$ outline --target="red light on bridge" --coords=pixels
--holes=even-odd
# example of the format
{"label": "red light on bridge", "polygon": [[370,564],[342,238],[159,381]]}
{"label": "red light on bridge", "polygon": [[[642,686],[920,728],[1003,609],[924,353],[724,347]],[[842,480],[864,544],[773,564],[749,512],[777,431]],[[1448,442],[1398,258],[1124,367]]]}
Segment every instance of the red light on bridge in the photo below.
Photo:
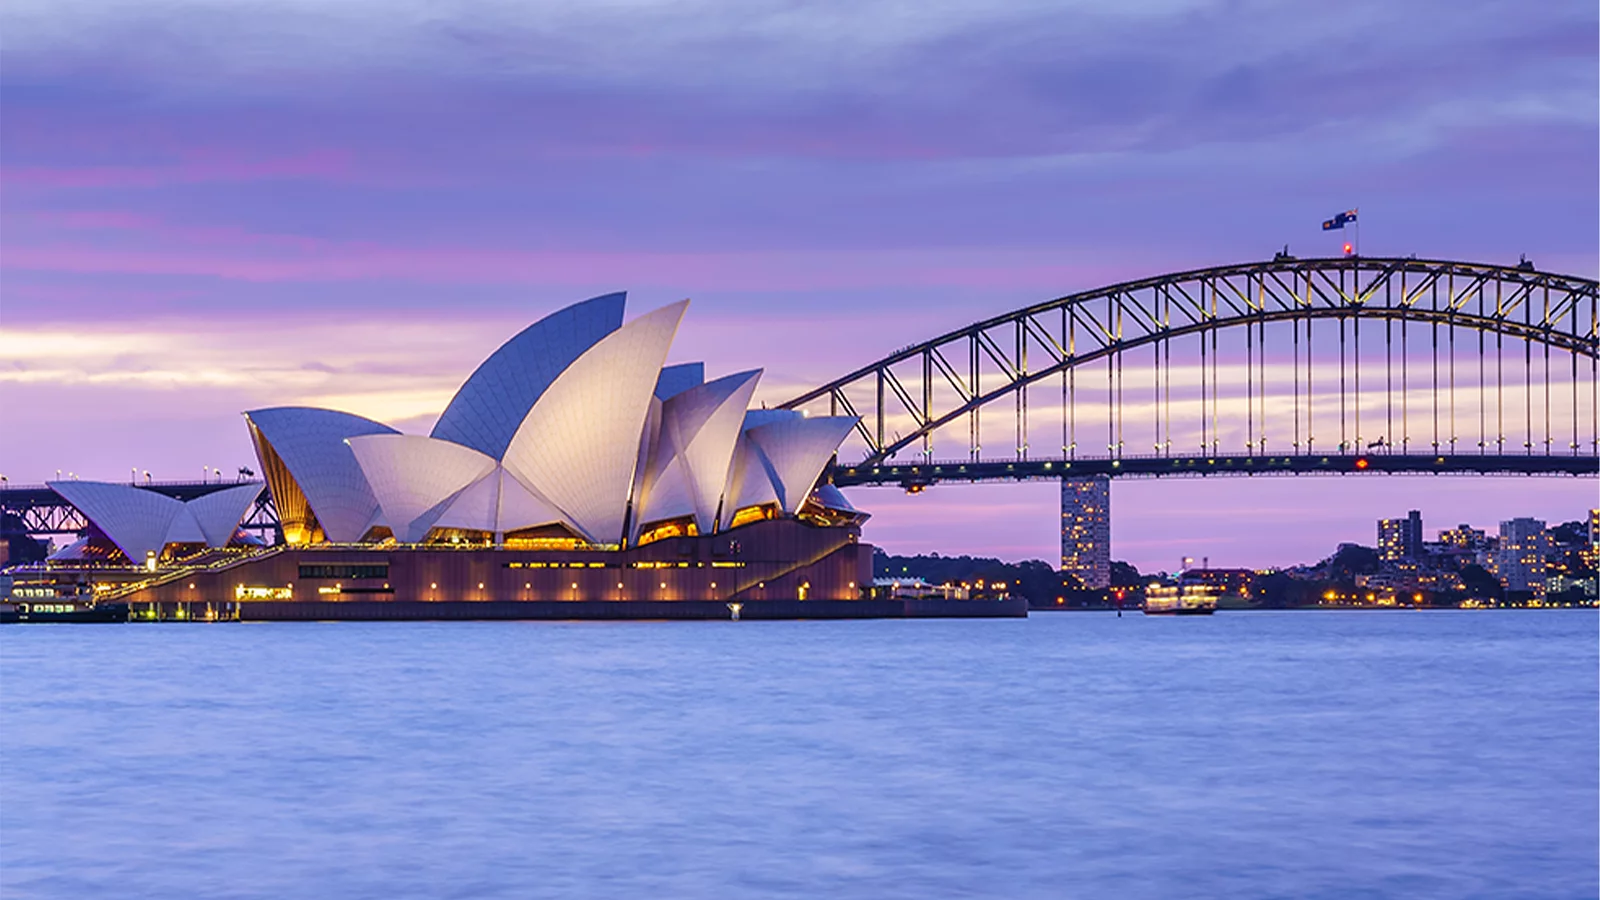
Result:
{"label": "red light on bridge", "polygon": [[1347,242],[1343,244],[1343,252],[1345,256],[1350,256],[1353,252],[1353,245]]}
{"label": "red light on bridge", "polygon": [[1370,462],[1365,458],[1357,458],[1354,463],[1355,468],[1358,470],[1364,470],[1368,468]]}

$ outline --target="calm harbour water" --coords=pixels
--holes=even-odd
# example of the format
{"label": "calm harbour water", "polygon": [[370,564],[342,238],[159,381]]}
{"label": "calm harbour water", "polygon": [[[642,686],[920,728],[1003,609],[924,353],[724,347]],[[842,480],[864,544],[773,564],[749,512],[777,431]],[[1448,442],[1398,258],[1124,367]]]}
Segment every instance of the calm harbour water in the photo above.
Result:
{"label": "calm harbour water", "polygon": [[1208,620],[1056,613],[1005,621],[252,624],[5,627],[0,642],[0,897],[14,898],[801,897],[1230,897],[1596,897],[1600,809],[1597,617],[1591,612],[1309,612],[1220,614]]}

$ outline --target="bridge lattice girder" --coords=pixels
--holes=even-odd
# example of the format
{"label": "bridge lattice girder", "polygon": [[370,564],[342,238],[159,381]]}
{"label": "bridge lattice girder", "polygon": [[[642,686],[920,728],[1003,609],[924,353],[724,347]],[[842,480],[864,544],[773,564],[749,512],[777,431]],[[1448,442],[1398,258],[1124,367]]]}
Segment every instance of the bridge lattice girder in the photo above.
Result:
{"label": "bridge lattice girder", "polygon": [[[1148,346],[1239,327],[1328,319],[1383,322],[1470,330],[1570,354],[1574,361],[1573,397],[1577,397],[1577,358],[1588,358],[1589,407],[1594,404],[1594,361],[1599,350],[1595,280],[1536,271],[1526,264],[1514,267],[1460,262],[1386,258],[1280,259],[1274,261],[1216,267],[1133,281],[1070,295],[985,320],[899,351],[782,404],[786,408],[808,408],[825,401],[831,414],[861,415],[858,433],[867,450],[859,465],[879,465],[920,440],[931,457],[931,434],[967,416],[972,420],[973,459],[978,458],[977,410],[1007,398],[1017,398],[1018,456],[1025,456],[1026,388],[1051,376]],[[891,418],[911,421],[911,432],[889,436]],[[942,407],[935,402],[935,389],[953,394],[957,401]]]}

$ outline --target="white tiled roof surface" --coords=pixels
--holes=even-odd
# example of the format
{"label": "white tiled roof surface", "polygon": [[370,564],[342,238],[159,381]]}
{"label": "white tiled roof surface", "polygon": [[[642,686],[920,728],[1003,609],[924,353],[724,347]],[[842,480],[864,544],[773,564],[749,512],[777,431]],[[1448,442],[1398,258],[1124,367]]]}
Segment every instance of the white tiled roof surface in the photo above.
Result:
{"label": "white tiled roof surface", "polygon": [[496,460],[474,449],[452,442],[417,435],[379,434],[353,437],[347,441],[383,513],[381,521],[391,529],[398,541],[416,543],[424,538],[446,503],[458,493],[496,469]]}
{"label": "white tiled roof surface", "polygon": [[547,500],[536,495],[534,491],[522,483],[502,467],[498,474],[500,488],[498,522],[498,532],[509,532],[546,524],[558,523],[573,524],[570,518],[563,513]]}
{"label": "white tiled roof surface", "polygon": [[758,370],[732,375],[688,389],[671,397],[663,406],[661,432],[656,452],[649,467],[641,523],[694,514],[697,528],[704,534],[714,530],[718,505],[726,485],[746,411],[761,374]]}
{"label": "white tiled roof surface", "polygon": [[168,543],[204,543],[213,547],[225,546],[233,536],[239,521],[262,488],[260,484],[241,485],[203,496],[187,503],[154,491],[130,484],[65,480],[47,483],[55,492],[70,503],[112,541],[135,564],[142,564],[150,551],[159,554]]}
{"label": "white tiled roof surface", "polygon": [[809,493],[839,445],[858,421],[856,417],[839,416],[783,419],[749,429],[747,435],[760,454],[784,512],[793,514]]}
{"label": "white tiled roof surface", "polygon": [[256,483],[227,488],[188,501],[185,506],[193,516],[204,535],[205,542],[214,547],[226,546],[236,532],[239,524],[265,487],[262,483]]}
{"label": "white tiled roof surface", "polygon": [[306,407],[284,407],[251,411],[246,416],[277,453],[301,489],[329,541],[352,542],[362,538],[379,505],[345,439],[368,434],[399,434],[394,428],[349,413]]}
{"label": "white tiled roof surface", "polygon": [[208,543],[206,536],[192,512],[184,505],[173,518],[168,528],[165,543],[181,543],[185,544]]}
{"label": "white tiled roof surface", "polygon": [[766,472],[764,460],[746,432],[741,432],[737,441],[724,494],[720,527],[725,528],[729,526],[736,511],[746,507],[779,502],[771,476]]}
{"label": "white tiled roof surface", "polygon": [[66,500],[104,533],[135,564],[143,564],[149,552],[161,553],[173,522],[184,509],[182,501],[128,484],[65,480],[46,483],[49,487]]}
{"label": "white tiled roof surface", "polygon": [[704,362],[692,362],[662,367],[654,392],[657,399],[664,401],[686,390],[705,383]]}
{"label": "white tiled roof surface", "polygon": [[596,343],[553,381],[522,422],[505,453],[505,468],[569,515],[578,531],[592,541],[611,543],[621,540],[626,509],[638,462],[641,438],[660,370],[687,305],[687,299],[643,315]]}
{"label": "white tiled roof surface", "polygon": [[626,293],[613,293],[585,301],[552,313],[511,338],[486,359],[462,385],[434,427],[431,436],[469,446],[499,461],[528,412],[562,372],[596,343],[622,326]]}

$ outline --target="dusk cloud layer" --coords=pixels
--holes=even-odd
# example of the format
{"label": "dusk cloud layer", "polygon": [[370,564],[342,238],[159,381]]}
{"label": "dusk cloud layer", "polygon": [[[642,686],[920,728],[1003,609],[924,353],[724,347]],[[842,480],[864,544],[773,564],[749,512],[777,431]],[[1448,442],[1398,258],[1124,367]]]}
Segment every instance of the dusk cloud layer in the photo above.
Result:
{"label": "dusk cloud layer", "polygon": [[[1524,252],[1542,268],[1593,277],[1600,272],[1600,15],[1592,3],[1445,2],[1302,4],[1168,0],[1072,3],[659,3],[75,2],[20,0],[0,11],[0,403],[0,469],[14,482],[43,480],[59,468],[114,478],[136,466],[179,476],[250,461],[239,409],[314,401],[424,423],[496,342],[556,307],[612,289],[631,289],[636,312],[688,295],[696,299],[675,351],[719,371],[766,366],[765,394],[820,383],[906,344],[1010,308],[1125,278],[1268,255],[1286,243],[1305,256],[1334,252],[1316,224],[1336,210],[1360,206],[1363,252],[1510,262]],[[868,537],[891,548],[1052,557],[1053,501],[1029,502],[1031,521],[999,490],[938,488],[958,517],[991,517],[982,532],[927,533],[890,510],[924,499],[861,495],[884,509]],[[1162,494],[1138,487],[1118,515],[1142,530],[1117,536],[1140,565],[1164,561],[1194,525],[1157,516]],[[1528,483],[1487,482],[1476,525],[1532,510]],[[1260,564],[1318,555],[1336,541],[1372,538],[1315,524]],[[1252,515],[1220,501],[1206,530],[1249,535]],[[1594,503],[1592,482],[1562,483],[1571,498],[1569,519]],[[1396,514],[1375,493],[1361,519]]]}

